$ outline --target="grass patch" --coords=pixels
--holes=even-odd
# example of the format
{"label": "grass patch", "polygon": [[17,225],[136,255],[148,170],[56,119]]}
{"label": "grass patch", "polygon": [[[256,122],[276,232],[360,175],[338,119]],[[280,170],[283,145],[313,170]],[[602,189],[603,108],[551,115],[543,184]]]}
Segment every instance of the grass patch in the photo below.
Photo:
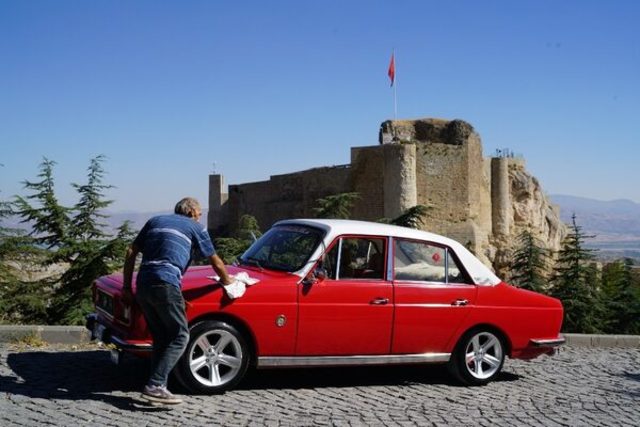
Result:
{"label": "grass patch", "polygon": [[31,331],[24,334],[15,337],[11,340],[12,344],[13,344],[19,347],[34,347],[38,348],[45,347],[48,345],[41,337],[36,331]]}

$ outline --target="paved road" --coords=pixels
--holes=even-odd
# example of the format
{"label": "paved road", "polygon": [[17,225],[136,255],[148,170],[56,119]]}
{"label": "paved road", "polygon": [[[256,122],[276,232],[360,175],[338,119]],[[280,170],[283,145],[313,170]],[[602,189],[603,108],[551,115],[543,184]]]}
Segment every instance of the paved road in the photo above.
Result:
{"label": "paved road", "polygon": [[530,362],[508,360],[499,380],[484,387],[464,388],[453,383],[442,366],[260,371],[251,375],[238,390],[219,396],[185,396],[186,402],[172,409],[141,406],[134,403],[146,378],[147,364],[139,359],[127,359],[120,368],[110,365],[107,351],[89,345],[79,349],[69,347],[21,348],[3,343],[0,347],[0,425],[62,425],[121,426],[190,425],[271,426],[286,425],[305,426],[326,425],[347,426],[373,425],[390,426],[431,425],[530,426],[583,425],[588,426],[617,425],[640,426],[640,349],[569,348],[554,358],[543,357]]}

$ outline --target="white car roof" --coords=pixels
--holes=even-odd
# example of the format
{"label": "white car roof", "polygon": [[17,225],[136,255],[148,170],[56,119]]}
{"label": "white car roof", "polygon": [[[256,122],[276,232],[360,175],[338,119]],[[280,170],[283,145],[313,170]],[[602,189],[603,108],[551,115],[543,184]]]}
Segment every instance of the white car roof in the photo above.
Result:
{"label": "white car roof", "polygon": [[[479,285],[495,285],[502,282],[490,269],[481,262],[466,248],[457,241],[437,234],[419,230],[387,224],[363,221],[330,219],[295,219],[278,221],[274,226],[283,225],[305,225],[319,228],[326,232],[325,247],[331,243],[338,236],[348,234],[372,236],[394,237],[428,241],[447,246],[453,250],[463,264],[475,283]],[[299,272],[303,278],[312,266],[308,265]],[[315,259],[321,255],[322,248],[318,248],[318,253],[313,255],[311,259]]]}

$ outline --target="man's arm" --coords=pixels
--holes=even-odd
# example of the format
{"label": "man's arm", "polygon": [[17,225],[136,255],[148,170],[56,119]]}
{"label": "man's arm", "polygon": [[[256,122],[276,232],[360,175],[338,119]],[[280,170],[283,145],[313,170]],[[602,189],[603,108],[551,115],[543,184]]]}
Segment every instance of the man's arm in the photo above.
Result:
{"label": "man's arm", "polygon": [[136,258],[139,252],[139,248],[133,243],[127,250],[125,257],[123,272],[123,290],[122,297],[125,302],[131,303],[132,299],[131,289],[132,283],[132,278],[135,265]]}
{"label": "man's arm", "polygon": [[232,281],[221,258],[215,254],[209,257],[210,264],[214,270],[218,275],[220,277],[221,281],[224,285],[228,285],[232,283]]}

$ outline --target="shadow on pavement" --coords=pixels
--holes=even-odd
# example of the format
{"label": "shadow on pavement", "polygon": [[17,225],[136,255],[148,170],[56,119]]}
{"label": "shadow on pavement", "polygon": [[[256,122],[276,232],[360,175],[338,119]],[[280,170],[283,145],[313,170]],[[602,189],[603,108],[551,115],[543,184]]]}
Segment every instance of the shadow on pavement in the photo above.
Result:
{"label": "shadow on pavement", "polygon": [[[275,369],[250,371],[247,377],[237,388],[244,390],[267,389],[309,389],[331,387],[389,386],[399,386],[415,384],[461,386],[449,373],[445,365],[412,365],[410,366],[368,366],[356,367]],[[495,382],[515,381],[519,379],[519,375],[503,372],[496,378]]]}
{"label": "shadow on pavement", "polygon": [[[136,400],[138,393],[148,376],[148,361],[132,356],[126,356],[119,366],[111,364],[108,351],[100,350],[82,351],[24,351],[7,354],[7,364],[11,372],[0,366],[0,392],[12,395],[23,395],[33,398],[43,398],[102,401],[121,409],[140,411],[161,411],[169,408],[147,406]],[[291,389],[312,389],[329,387],[398,386],[417,384],[429,384],[455,386],[460,386],[449,374],[444,365],[413,365],[409,366],[377,366],[337,368],[278,369],[250,371],[238,388],[242,390]],[[503,371],[495,381],[500,382],[517,381],[519,376]],[[174,384],[169,386],[179,392]],[[135,393],[136,398],[131,398],[130,393]]]}
{"label": "shadow on pavement", "polygon": [[7,355],[7,364],[12,372],[7,373],[6,367],[0,371],[0,392],[10,395],[22,395],[34,398],[102,401],[120,409],[140,411],[163,411],[169,408],[147,405],[128,396],[115,394],[114,391],[130,392],[139,391],[146,380],[148,366],[144,360],[129,359],[119,366],[112,365],[108,351],[101,350],[91,351],[21,351]]}
{"label": "shadow on pavement", "polygon": [[640,382],[640,373],[635,373],[625,372],[624,375],[624,377],[630,379],[630,380],[634,380]]}

